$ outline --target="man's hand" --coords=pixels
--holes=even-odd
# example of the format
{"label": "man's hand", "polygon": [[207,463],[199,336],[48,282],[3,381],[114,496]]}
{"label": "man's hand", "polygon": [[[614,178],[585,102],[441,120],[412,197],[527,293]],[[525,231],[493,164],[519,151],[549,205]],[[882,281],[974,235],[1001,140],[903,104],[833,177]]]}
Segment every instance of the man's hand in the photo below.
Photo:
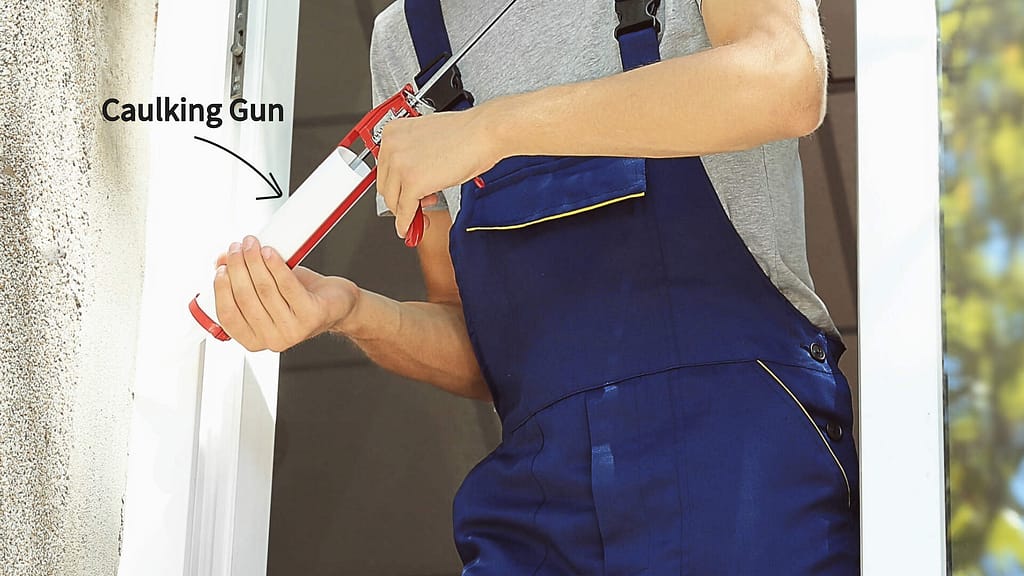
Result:
{"label": "man's hand", "polygon": [[274,248],[260,246],[256,238],[248,235],[241,244],[233,243],[228,251],[218,258],[214,283],[217,319],[228,334],[250,351],[270,350],[279,352],[339,325],[353,311],[360,290],[348,279],[323,276],[305,268],[290,269]]}
{"label": "man's hand", "polygon": [[384,127],[377,162],[377,189],[394,215],[397,234],[403,238],[411,223],[418,205],[428,206],[435,201],[433,194],[448,187],[464,183],[484,172],[502,159],[491,132],[487,130],[486,122],[480,122],[480,107],[459,112],[439,112],[420,117],[393,120]]}

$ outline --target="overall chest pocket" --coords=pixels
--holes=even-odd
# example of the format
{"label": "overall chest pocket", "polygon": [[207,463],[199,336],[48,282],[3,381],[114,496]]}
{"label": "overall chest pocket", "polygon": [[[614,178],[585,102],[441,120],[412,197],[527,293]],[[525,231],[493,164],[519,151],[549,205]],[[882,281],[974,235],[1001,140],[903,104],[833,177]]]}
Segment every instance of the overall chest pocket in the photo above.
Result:
{"label": "overall chest pocket", "polygon": [[644,158],[539,156],[519,156],[506,159],[482,175],[485,185],[481,190],[470,182],[464,189],[464,196],[468,195],[471,205],[463,224],[467,232],[513,230],[571,216],[612,204],[644,196],[647,186]]}

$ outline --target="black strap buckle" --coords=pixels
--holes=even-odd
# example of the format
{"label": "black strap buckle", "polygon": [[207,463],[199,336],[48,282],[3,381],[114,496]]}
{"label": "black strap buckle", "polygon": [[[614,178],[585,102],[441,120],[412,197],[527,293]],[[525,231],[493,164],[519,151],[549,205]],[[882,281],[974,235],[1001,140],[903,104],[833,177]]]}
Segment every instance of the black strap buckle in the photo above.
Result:
{"label": "black strap buckle", "polygon": [[[428,91],[421,96],[420,100],[426,103],[436,111],[446,111],[463,100],[467,101],[471,106],[475,101],[471,93],[464,88],[462,77],[457,65],[450,68]],[[447,60],[452,55],[446,52],[442,54],[416,76],[415,80],[418,86],[421,80],[425,80]]]}
{"label": "black strap buckle", "polygon": [[654,28],[656,34],[661,32],[661,24],[657,17],[657,11],[661,0],[615,0],[615,10],[618,17],[619,23],[615,30],[616,39],[625,34],[649,28]]}

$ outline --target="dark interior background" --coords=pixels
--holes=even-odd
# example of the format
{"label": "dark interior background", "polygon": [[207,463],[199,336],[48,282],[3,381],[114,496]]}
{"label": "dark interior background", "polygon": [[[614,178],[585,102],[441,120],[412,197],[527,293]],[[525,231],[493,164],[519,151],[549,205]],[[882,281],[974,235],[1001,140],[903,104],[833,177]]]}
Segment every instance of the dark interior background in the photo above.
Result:
{"label": "dark interior background", "polygon": [[[275,576],[301,574],[417,576],[456,575],[461,569],[451,538],[451,500],[464,474],[500,440],[499,426],[490,405],[448,396],[426,385],[401,379],[376,367],[346,341],[321,336],[282,355],[273,487],[268,574]],[[852,384],[857,382],[856,267],[856,134],[854,0],[832,0],[821,3],[822,19],[830,42],[831,70],[829,112],[822,128],[800,144],[805,167],[808,255],[815,284],[841,329],[849,349],[841,363]],[[368,46],[374,18],[391,0],[303,0],[301,5],[291,184],[293,191],[369,108]],[[373,201],[366,197],[310,256],[304,264],[325,274],[345,275],[362,286],[399,299],[422,299],[424,292],[415,254],[394,237],[392,223],[375,217]]]}

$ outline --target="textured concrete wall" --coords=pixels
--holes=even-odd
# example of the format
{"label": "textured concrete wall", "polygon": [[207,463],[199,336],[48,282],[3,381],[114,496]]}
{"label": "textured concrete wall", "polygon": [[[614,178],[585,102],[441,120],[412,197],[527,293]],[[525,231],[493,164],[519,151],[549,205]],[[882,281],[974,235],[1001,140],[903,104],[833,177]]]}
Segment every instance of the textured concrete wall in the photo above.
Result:
{"label": "textured concrete wall", "polygon": [[147,148],[144,127],[102,123],[98,105],[109,95],[136,102],[147,101],[156,10],[155,0],[1,0],[0,5],[0,575],[103,576],[117,572],[138,306],[142,280]]}

